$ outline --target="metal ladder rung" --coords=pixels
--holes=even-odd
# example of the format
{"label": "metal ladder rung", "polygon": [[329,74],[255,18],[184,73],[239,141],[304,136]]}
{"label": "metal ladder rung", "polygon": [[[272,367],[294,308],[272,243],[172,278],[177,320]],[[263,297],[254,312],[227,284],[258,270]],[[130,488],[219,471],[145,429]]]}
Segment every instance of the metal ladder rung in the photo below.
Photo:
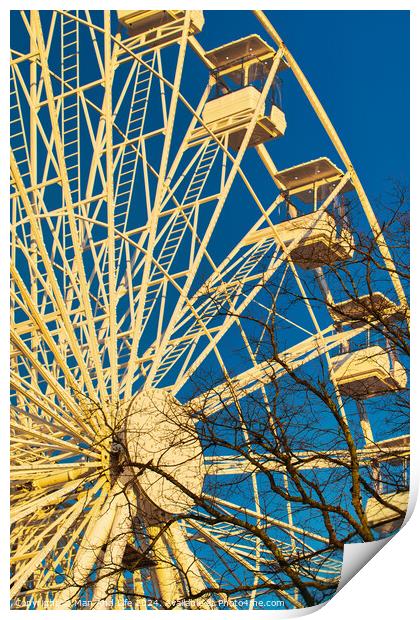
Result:
{"label": "metal ladder rung", "polygon": [[183,233],[183,228],[182,230],[180,229],[181,230],[171,231],[166,240],[166,242],[173,241],[177,241],[181,238]]}
{"label": "metal ladder rung", "polygon": [[131,120],[130,124],[130,128],[127,132],[129,135],[132,131],[137,130],[139,129],[137,128],[133,128],[132,126],[137,124],[139,123],[141,124],[143,120],[143,117],[139,118],[136,119],[132,120]]}
{"label": "metal ladder rung", "polygon": [[151,68],[153,68],[149,66],[146,68],[147,67],[142,67],[142,69],[138,71],[138,76],[142,76],[146,75],[148,77],[142,78],[144,79],[137,80],[136,85],[149,81],[150,71]]}
{"label": "metal ladder rung", "polygon": [[191,197],[192,196],[196,197],[195,198],[199,196],[201,189],[202,188],[192,187],[194,188],[190,188],[190,190],[186,192],[185,197],[184,195],[184,200]]}
{"label": "metal ladder rung", "polygon": [[[63,67],[63,73],[66,71],[71,71],[71,69],[76,69],[78,68],[78,64],[77,62],[75,63],[77,64],[68,66],[68,65]],[[68,55],[63,57],[63,60],[67,60],[70,58],[76,58],[79,56],[76,54],[68,54]]]}
{"label": "metal ladder rung", "polygon": [[[65,49],[71,46],[77,46],[78,41],[72,41],[68,43],[67,43],[62,46],[63,49]],[[63,61],[65,58],[67,57],[63,57]]]}
{"label": "metal ladder rung", "polygon": [[213,158],[214,160],[215,153],[216,153],[218,149],[216,149],[209,154],[209,153],[207,150],[204,155],[201,159],[201,163],[206,162],[204,163],[211,161]]}
{"label": "metal ladder rung", "polygon": [[63,110],[68,110],[75,107],[78,107],[78,100],[77,100],[74,102],[67,105],[66,104],[66,98],[68,101],[69,97],[67,97],[64,99]]}
{"label": "metal ladder rung", "polygon": [[206,176],[206,175],[208,172],[209,167],[207,168],[204,167],[204,166],[200,168],[202,169],[197,169],[194,175],[195,183],[198,178]]}
{"label": "metal ladder rung", "polygon": [[[126,170],[125,172],[121,172],[122,168],[131,162],[124,162],[121,164],[120,173],[120,177],[125,176],[128,174],[131,174],[131,170]],[[132,161],[134,162],[136,158],[135,157]]]}
{"label": "metal ladder rung", "polygon": [[169,258],[173,256],[173,250],[174,250],[178,247],[178,243],[177,242],[174,246],[168,247],[165,246],[162,250],[162,251],[159,255],[159,260],[166,260]]}
{"label": "metal ladder rung", "polygon": [[[77,114],[65,119],[63,119],[65,123],[67,123],[75,119],[78,119],[78,114]],[[67,131],[73,131],[74,129],[75,128],[66,130]]]}
{"label": "metal ladder rung", "polygon": [[130,184],[131,184],[132,180],[130,179],[122,182],[119,182],[118,187],[119,188],[125,185]]}
{"label": "metal ladder rung", "polygon": [[182,222],[182,226],[179,227],[179,226],[175,228],[175,226],[174,226],[169,234],[169,236],[173,234],[177,234],[183,232],[186,227],[186,223],[184,222]]}
{"label": "metal ladder rung", "polygon": [[172,259],[173,259],[173,255],[171,254],[165,254],[167,255],[162,255],[159,260],[160,262],[160,266],[164,269],[166,270],[169,266]]}
{"label": "metal ladder rung", "polygon": [[127,195],[131,193],[131,190],[127,190],[129,191],[125,191],[121,193],[119,193],[119,195],[120,197],[126,195]]}
{"label": "metal ladder rung", "polygon": [[[130,134],[133,130],[132,126],[140,122],[140,124],[143,120],[143,116],[136,118],[130,120],[130,126],[128,130],[127,129],[127,134]],[[146,109],[146,105],[144,105],[140,110],[140,108],[135,112],[142,112]]]}
{"label": "metal ladder rung", "polygon": [[200,183],[201,184],[197,186],[195,185],[190,185],[190,186],[186,192],[184,199],[189,195],[196,193],[199,194],[202,189],[202,187],[205,185]]}
{"label": "metal ladder rung", "polygon": [[[178,246],[178,240],[174,245],[166,246],[165,247],[165,253],[162,253],[160,256],[164,258],[165,258],[171,254],[172,250],[176,249]],[[165,254],[168,252],[169,252],[169,254]]]}
{"label": "metal ladder rung", "polygon": [[[123,203],[116,203],[116,206],[122,208],[128,205],[129,200],[127,200]],[[123,212],[115,214],[115,217],[122,217],[126,215],[128,211],[127,210]]]}
{"label": "metal ladder rung", "polygon": [[[63,69],[63,81],[66,83],[62,85],[65,86],[70,90],[74,89],[77,85],[78,75],[78,71],[74,71],[72,75],[67,75],[65,74],[70,72],[65,69]],[[72,96],[76,96],[76,93],[72,93]]]}
{"label": "metal ladder rung", "polygon": [[[121,166],[121,169],[124,165],[125,166],[134,162],[137,156],[137,153],[136,153],[131,150],[130,150],[128,154],[128,155],[124,156],[124,160]],[[132,159],[128,159],[128,157],[129,155],[133,155],[133,157]]]}
{"label": "metal ladder rung", "polygon": [[[70,142],[64,144],[65,149],[66,148],[74,144],[78,143],[78,138],[76,138],[76,139]],[[77,151],[76,153],[69,155],[69,157],[71,156],[78,155]]]}

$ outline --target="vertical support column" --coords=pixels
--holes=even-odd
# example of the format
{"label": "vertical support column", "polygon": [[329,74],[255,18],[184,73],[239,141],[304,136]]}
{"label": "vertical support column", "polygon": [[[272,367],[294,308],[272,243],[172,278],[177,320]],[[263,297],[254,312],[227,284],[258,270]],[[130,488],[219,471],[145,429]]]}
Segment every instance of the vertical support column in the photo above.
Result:
{"label": "vertical support column", "polygon": [[[360,422],[365,442],[365,446],[370,447],[374,443],[372,427],[366,411],[365,405],[362,400],[357,400],[356,405],[358,410]],[[381,484],[380,479],[380,468],[378,460],[373,459],[371,463],[372,479],[373,479],[374,487],[377,492],[380,492],[380,488]]]}
{"label": "vertical support column", "polygon": [[[329,308],[334,302],[333,297],[330,290],[322,269],[322,267],[318,267],[314,269],[314,271],[316,280],[328,310],[331,308]],[[341,331],[341,329],[337,329],[337,331]],[[345,344],[343,343],[342,347]],[[348,344],[346,340],[346,344]]]}
{"label": "vertical support column", "polygon": [[93,597],[95,605],[99,608],[112,609],[113,591],[120,575],[122,563],[127,537],[125,536],[126,532],[124,527],[127,516],[127,512],[128,504],[123,506],[119,506],[115,513],[109,536],[109,541],[101,563],[102,565],[98,573],[93,592]]}
{"label": "vertical support column", "polygon": [[[293,529],[294,525],[293,514],[291,503],[290,501],[287,501],[287,508],[288,522]],[[293,555],[296,551],[296,541],[294,536],[290,536],[292,553]],[[283,475],[284,485],[285,489],[288,494],[289,492],[289,487],[287,474],[286,473]],[[298,588],[294,588],[294,595],[297,601],[299,597],[299,592]]]}
{"label": "vertical support column", "polygon": [[133,586],[135,598],[134,599],[134,608],[137,610],[147,610],[147,606],[146,601],[141,572],[140,570],[136,570],[133,574]]}
{"label": "vertical support column", "polygon": [[[109,537],[109,541],[103,557],[102,564],[94,590],[94,599],[99,603],[104,602],[106,609],[112,609],[112,604],[115,586],[120,593],[123,589],[124,579],[123,573],[124,569],[124,563],[123,559],[128,540],[132,534],[133,528],[133,519],[136,503],[136,499],[133,489],[129,489],[123,493],[123,502],[115,513]],[[116,593],[116,597],[115,608],[124,609],[124,595]],[[122,604],[122,607],[117,606]]]}
{"label": "vertical support column", "polygon": [[395,347],[390,339],[386,337],[385,340],[386,340],[386,344],[388,355],[389,355],[390,363],[391,374],[394,374],[395,370],[396,362],[398,361],[397,354],[395,348]]}
{"label": "vertical support column", "polygon": [[149,536],[154,539],[153,546],[153,555],[157,565],[154,569],[156,575],[162,601],[165,606],[172,606],[183,597],[182,589],[179,575],[168,552],[166,545],[163,539],[160,526],[155,525],[150,525],[147,529]]}
{"label": "vertical support column", "polygon": [[83,588],[88,581],[91,572],[94,566],[101,554],[103,545],[108,542],[116,513],[126,500],[124,493],[124,478],[115,483],[100,512],[97,518],[90,521],[80,545],[73,564],[73,569],[71,577],[72,580],[67,587],[59,591],[54,601],[54,609],[59,610],[71,609],[78,592]]}
{"label": "vertical support column", "polygon": [[287,207],[288,214],[291,219],[298,217],[298,211],[296,207],[288,200],[290,199],[285,199],[285,200]]}
{"label": "vertical support column", "polygon": [[126,596],[124,592],[125,582],[125,578],[122,573],[118,576],[116,585],[117,587],[117,591],[115,599],[115,605],[114,610],[120,610],[125,611]]}
{"label": "vertical support column", "polygon": [[[175,522],[168,528],[167,537],[176,561],[180,567],[182,572],[185,577],[187,584],[191,594],[198,594],[206,588],[206,585],[199,570],[195,556],[189,547],[184,534],[179,524]],[[212,609],[211,603],[203,596],[193,602],[190,608],[203,609]]]}
{"label": "vertical support column", "polygon": [[364,403],[360,400],[356,400],[356,405],[358,410],[360,422],[362,430],[366,445],[373,443],[373,434],[371,426],[366,410]]}

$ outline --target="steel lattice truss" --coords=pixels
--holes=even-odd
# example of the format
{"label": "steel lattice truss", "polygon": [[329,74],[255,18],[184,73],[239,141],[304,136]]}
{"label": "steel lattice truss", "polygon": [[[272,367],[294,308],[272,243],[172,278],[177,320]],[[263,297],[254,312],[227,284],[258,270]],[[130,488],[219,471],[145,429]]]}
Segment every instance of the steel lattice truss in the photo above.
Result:
{"label": "steel lattice truss", "polygon": [[[21,11],[11,57],[12,359],[12,594],[33,607],[69,607],[85,596],[119,609],[133,592],[138,609],[169,604],[186,596],[186,581],[192,595],[210,588],[235,588],[240,582],[254,584],[251,602],[271,589],[273,556],[258,538],[228,519],[233,515],[264,526],[289,563],[300,557],[300,577],[315,574],[327,584],[337,581],[341,570],[340,556],[328,552],[328,535],[295,523],[289,502],[284,502],[284,520],[265,508],[259,474],[246,457],[202,451],[189,410],[204,411],[208,419],[252,394],[264,401],[273,375],[280,379],[287,374],[282,363],[261,360],[244,315],[256,312],[268,320],[273,311],[261,288],[273,278],[292,280],[312,325],[309,330],[277,307],[278,320],[287,322],[293,336],[281,354],[293,370],[323,358],[329,370],[331,384],[344,417],[345,411],[329,353],[366,331],[364,325],[338,332],[333,322],[321,328],[305,292],[305,280],[292,255],[308,232],[302,229],[287,247],[276,228],[278,209],[285,207],[284,185],[264,143],[248,149],[278,69],[294,74],[345,165],[315,212],[320,219],[350,182],[370,226],[401,307],[405,305],[404,292],[374,214],[350,160],[319,101],[287,48],[262,12],[254,12],[274,42],[270,65],[254,111],[238,125],[242,132],[238,147],[232,150],[228,132],[202,120],[217,78],[214,65],[197,40],[196,11],[167,11],[167,20],[144,32],[127,31],[110,11]],[[167,470],[190,489],[211,483],[204,494],[227,519],[213,523],[197,518],[205,511],[157,471],[142,473],[140,487],[132,468],[118,465],[118,450],[126,449],[133,460],[145,460],[135,433],[147,436],[146,448],[159,454],[158,468],[167,453],[174,468]],[[235,208],[239,220],[238,194],[253,213],[251,226],[239,234],[226,235],[225,212]],[[346,457],[337,452],[295,455],[305,469],[321,472],[333,470],[332,461]],[[209,365],[224,379],[217,386],[197,395],[189,381]],[[276,596],[297,608],[305,605],[295,585],[286,581],[275,589]],[[248,497],[218,493],[218,484],[242,475]],[[233,371],[229,356],[234,338],[247,355],[247,363]],[[259,188],[248,173],[250,153],[262,164],[265,177]],[[209,70],[209,82],[191,87],[193,61]],[[266,455],[254,453],[272,471],[287,485],[286,473]],[[193,597],[195,607],[207,608],[222,594]],[[368,465],[377,453],[367,445],[358,449],[361,461]],[[127,568],[129,551],[144,554],[136,570]],[[275,197],[268,204],[263,188],[269,183]],[[188,516],[173,520],[172,516],[188,509]],[[180,451],[189,462],[174,463]],[[243,438],[250,432],[242,419]],[[319,269],[325,290],[329,285]],[[164,519],[172,523],[162,531]]]}

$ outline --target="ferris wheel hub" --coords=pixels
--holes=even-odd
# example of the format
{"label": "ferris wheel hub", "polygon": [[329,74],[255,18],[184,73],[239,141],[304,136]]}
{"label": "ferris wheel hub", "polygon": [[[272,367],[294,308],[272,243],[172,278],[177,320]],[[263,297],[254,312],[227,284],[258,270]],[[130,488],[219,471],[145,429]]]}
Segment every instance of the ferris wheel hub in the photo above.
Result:
{"label": "ferris wheel hub", "polygon": [[188,493],[199,495],[202,489],[204,477],[204,459],[202,449],[194,423],[185,408],[165,389],[147,388],[134,397],[127,411],[125,434],[126,448],[138,486],[151,502],[159,508],[169,513],[180,513],[194,506],[194,500]]}

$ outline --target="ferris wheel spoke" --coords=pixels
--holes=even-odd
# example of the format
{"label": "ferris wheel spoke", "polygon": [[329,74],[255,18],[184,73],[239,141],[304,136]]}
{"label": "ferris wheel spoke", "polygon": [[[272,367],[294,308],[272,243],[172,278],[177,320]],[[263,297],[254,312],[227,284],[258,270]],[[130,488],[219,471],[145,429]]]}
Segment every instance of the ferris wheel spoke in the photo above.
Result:
{"label": "ferris wheel spoke", "polygon": [[102,78],[104,75],[104,67],[96,35],[97,31],[94,26],[95,26],[91,16],[90,11],[86,9],[84,11],[86,18],[86,25],[89,31],[90,36],[95,55],[96,61]]}
{"label": "ferris wheel spoke", "polygon": [[32,169],[29,156],[29,151],[22,111],[21,100],[16,76],[19,75],[19,68],[12,65],[10,79],[10,96],[11,100],[10,113],[10,137],[11,151],[14,153],[19,171],[24,184],[29,186],[31,185]]}
{"label": "ferris wheel spoke", "polygon": [[64,575],[69,575],[75,555],[75,545],[84,530],[88,527],[90,522],[94,518],[98,511],[101,501],[100,497],[91,501],[91,508],[87,514],[81,513],[78,519],[79,523],[76,522],[66,544],[59,553],[57,553],[52,561],[51,570],[46,573],[43,579],[41,578],[40,584],[37,588],[46,588],[48,585],[51,589],[55,580],[55,575],[54,571],[59,567],[61,567]]}
{"label": "ferris wheel spoke", "polygon": [[36,413],[31,413],[26,409],[12,405],[12,411],[16,413],[16,419],[20,419],[24,418],[27,423],[30,421],[34,422],[37,426],[37,428],[41,428],[42,424],[44,426],[47,433],[48,428],[53,428],[54,432],[59,433],[67,437],[70,429],[72,437],[80,439],[81,442],[85,442],[86,437],[81,434],[80,431],[75,430],[56,420],[52,424],[51,419],[42,418]]}
{"label": "ferris wheel spoke", "polygon": [[[184,231],[189,222],[189,218],[185,215],[184,211],[188,211],[189,207],[185,208],[182,203],[187,202],[193,190],[196,197],[202,190],[206,179],[200,181],[198,187],[190,182],[183,199],[180,201],[175,198],[175,190],[200,156],[200,162],[206,166],[206,178],[214,160],[213,154],[205,159],[203,152],[200,148],[193,157],[178,179],[171,187],[165,186],[165,193],[162,201],[160,218],[167,218],[166,222],[156,236],[156,246],[163,239],[164,243],[156,260],[152,267],[145,303],[146,311],[140,328],[143,333],[155,305],[157,298],[161,291],[164,282],[161,272],[169,269],[176,251],[179,246],[179,242],[184,235]],[[198,121],[193,117],[178,153],[168,173],[166,184],[173,178],[187,144],[192,131]],[[142,158],[144,171],[147,211],[150,217],[151,211],[149,185],[147,173],[149,169],[158,179],[159,175],[147,161],[146,154],[146,143],[142,141],[143,152],[137,154]],[[135,277],[140,268],[144,265],[145,256],[138,262],[139,252],[137,251],[129,262],[130,268],[130,277]],[[174,244],[169,242],[168,232],[178,238],[169,255],[165,255],[164,260],[165,248]],[[199,104],[197,111],[199,112],[207,99],[209,89],[206,88]],[[175,202],[175,208],[168,211],[165,207],[170,199]],[[146,235],[142,234],[139,243],[140,247],[144,246]],[[141,291],[136,296],[135,305],[138,306]],[[157,288],[153,283],[158,278]],[[199,172],[195,167],[195,176]],[[185,226],[181,220],[185,220]],[[199,203],[196,199],[194,204]]]}
{"label": "ferris wheel spoke", "polygon": [[33,367],[49,386],[54,394],[59,395],[62,401],[66,406],[67,408],[76,419],[80,417],[80,411],[70,393],[65,389],[61,385],[53,375],[46,369],[44,365],[39,362],[36,355],[32,352],[19,335],[12,332],[11,335],[11,339],[13,344],[23,357],[29,361]]}
{"label": "ferris wheel spoke", "polygon": [[86,516],[82,518],[83,513],[76,519],[67,543],[64,547],[57,546],[55,552],[52,552],[50,560],[51,564],[50,570],[40,575],[38,580],[33,589],[34,592],[41,592],[43,591],[54,594],[60,587],[56,582],[57,576],[60,568],[64,574],[69,573],[74,554],[74,548],[75,544],[82,532],[86,527],[91,517],[90,511]]}
{"label": "ferris wheel spoke", "polygon": [[[174,198],[172,190],[164,202],[172,198],[177,205],[174,211],[170,211],[170,216],[165,224],[157,234],[156,241],[156,245],[163,238],[163,245],[153,261],[148,289],[145,302],[145,312],[141,327],[141,331],[143,332],[154,308],[160,294],[167,281],[166,272],[170,267],[174,257],[178,251],[180,242],[184,235],[185,229],[190,228],[192,236],[196,236],[195,229],[197,223],[194,217],[194,224],[191,223],[191,217],[194,212],[190,207],[185,208]],[[128,264],[130,267],[130,277],[134,277],[139,268],[144,262],[144,256],[138,265],[133,258]],[[141,296],[141,289],[137,294],[133,305],[138,306]],[[203,180],[200,180],[200,187],[193,186],[195,194],[202,190]],[[207,166],[210,167],[214,159],[213,154],[209,157],[207,153]],[[173,275],[176,277],[183,275],[183,272]],[[167,247],[171,247],[170,254],[167,253]],[[188,187],[185,196],[189,195]],[[189,216],[185,215],[189,209]],[[174,237],[175,243],[173,243],[172,235]],[[208,176],[208,170],[206,170],[206,176]],[[138,243],[142,246],[142,240]],[[184,197],[182,202],[186,202]],[[196,157],[200,154],[199,150]],[[167,213],[163,212],[162,216]],[[127,316],[127,312],[123,319]]]}
{"label": "ferris wheel spoke", "polygon": [[[204,562],[196,558],[195,561],[198,568],[203,577],[209,585],[209,587],[214,589],[217,592],[220,588],[220,580],[217,580],[215,575],[212,574],[209,569],[205,566]],[[223,601],[223,604],[230,609],[235,610],[236,608],[234,603],[231,598],[227,596],[223,593],[218,594],[220,600]]]}
{"label": "ferris wheel spoke", "polygon": [[72,566],[71,577],[67,586],[59,592],[54,602],[56,609],[62,609],[71,608],[78,591],[85,585],[94,566],[98,559],[103,545],[107,543],[110,535],[115,517],[121,507],[127,504],[127,498],[124,489],[124,483],[117,479],[117,481],[107,495],[95,519],[91,520],[85,532]]}
{"label": "ferris wheel spoke", "polygon": [[[27,86],[19,66],[12,64],[11,89],[12,102],[17,101],[12,105],[10,122],[11,128],[11,149],[15,156],[24,185],[28,191],[39,192],[42,198],[48,186],[54,184],[60,180],[60,173],[57,159],[53,151],[53,135],[49,139],[37,112],[37,106],[41,105],[40,98],[42,82],[37,93],[33,93]],[[28,106],[31,114],[31,122],[42,140],[37,145],[40,150],[45,148],[45,160],[40,183],[37,183],[35,168],[36,164],[29,155],[30,143],[27,133],[27,127],[24,121],[22,109],[23,103]],[[50,169],[51,165],[56,176],[51,178]]]}
{"label": "ferris wheel spoke", "polygon": [[[98,454],[94,451],[82,448],[76,444],[73,444],[66,439],[62,439],[54,434],[51,434],[47,440],[46,445],[60,449],[65,450],[70,453],[97,458]],[[45,429],[41,428],[28,428],[12,420],[10,424],[12,429],[20,433],[19,440],[24,440],[28,438],[38,439],[42,442],[45,438]],[[62,430],[61,432],[61,436],[66,436]]]}
{"label": "ferris wheel spoke", "polygon": [[[139,148],[142,142],[145,122],[148,113],[149,97],[153,79],[153,73],[149,70],[154,68],[157,58],[156,50],[152,50],[142,58],[145,64],[132,65],[133,75],[129,74],[126,84],[133,76],[133,84],[131,90],[131,103],[124,132],[124,140],[119,148],[120,153],[115,185],[115,229],[120,232],[126,232],[129,227],[129,216],[132,206],[132,200],[135,181],[141,159]],[[122,251],[121,242],[117,246],[117,256],[121,260]]]}
{"label": "ferris wheel spoke", "polygon": [[69,482],[58,489],[48,494],[45,494],[38,498],[28,502],[27,505],[21,503],[18,508],[11,511],[11,524],[32,514],[39,510],[41,510],[45,507],[55,503],[59,499],[67,495],[80,485],[80,480],[76,479]]}
{"label": "ferris wheel spoke", "polygon": [[[221,305],[230,304],[230,313],[237,315],[235,306],[245,284],[256,284],[251,293],[250,301],[259,291],[258,285],[273,273],[281,263],[276,264],[271,261],[273,267],[265,270],[263,274],[255,273],[261,263],[270,253],[275,246],[274,240],[270,239],[252,245],[250,249],[244,250],[244,240],[251,233],[247,233],[241,242],[236,245],[219,267],[214,266],[214,272],[200,288],[198,292],[186,303],[180,313],[180,317],[173,328],[172,337],[167,344],[166,360],[164,352],[156,380],[160,380],[167,373],[186,351],[190,352],[180,372],[178,377],[188,377],[187,368],[200,337],[205,334],[201,324],[210,325],[221,313]],[[212,328],[217,331],[216,340],[213,339],[196,363],[197,367],[211,351],[216,343],[233,323],[227,315],[224,325]],[[279,199],[276,199],[265,212],[251,230],[252,231],[260,226],[278,204]],[[178,331],[183,334],[178,342],[175,336]],[[199,313],[200,319],[195,318],[195,313]],[[178,380],[175,385],[178,390]]]}
{"label": "ferris wheel spoke", "polygon": [[[235,568],[230,565],[227,559],[217,545],[211,539],[202,537],[203,539],[210,547],[215,555],[219,560],[222,564],[222,566],[226,569],[227,573],[232,579],[233,591],[238,585],[241,589],[243,586],[243,581],[236,573]],[[217,576],[220,581],[221,573],[221,569],[219,568]],[[194,535],[197,536],[197,533]]]}
{"label": "ferris wheel spoke", "polygon": [[37,411],[41,411],[46,418],[52,420],[62,426],[74,436],[84,440],[90,437],[94,439],[95,435],[91,427],[79,416],[71,416],[68,411],[59,406],[50,398],[40,390],[36,388],[33,382],[28,381],[11,370],[11,388],[17,392],[22,400],[22,406],[26,403],[29,409],[32,405]]}
{"label": "ferris wheel spoke", "polygon": [[[36,306],[31,297],[29,292],[24,285],[21,279],[12,266],[11,270],[17,284],[22,297],[22,301],[12,292],[12,300],[15,300],[18,307],[25,312],[28,318],[28,323],[32,323],[34,328],[32,333],[37,337],[42,338],[45,345],[52,354],[55,362],[60,369],[66,381],[68,386],[77,392],[80,388],[76,383],[73,375],[59,347],[54,340],[52,335],[45,322],[45,317],[41,316]],[[96,398],[96,394],[94,391],[89,393],[92,399]],[[87,387],[93,390],[91,382],[86,382]],[[83,377],[84,366],[80,369]],[[84,377],[88,377],[87,372]]]}
{"label": "ferris wheel spoke", "polygon": [[[192,304],[188,301],[186,302],[189,306],[198,323],[203,330],[203,334],[207,336],[211,342],[213,338],[210,330],[207,329],[204,322],[194,308]],[[228,373],[221,356],[216,346],[214,346],[214,351],[220,365],[226,378],[228,379]],[[170,275],[166,274],[167,278],[178,292],[182,295],[182,289]],[[121,386],[123,390],[124,384],[124,379],[126,379],[126,373],[124,374],[122,384]],[[155,356],[151,355],[148,359],[153,360]],[[136,376],[134,374],[134,379]]]}
{"label": "ferris wheel spoke", "polygon": [[87,491],[86,500],[77,502],[71,505],[61,516],[56,524],[57,528],[56,532],[51,538],[29,562],[23,567],[21,571],[14,576],[14,581],[11,593],[12,597],[17,595],[29,576],[31,575],[36,567],[40,566],[42,562],[47,556],[56,546],[59,541],[73,525],[86,506],[86,501],[90,501],[91,497],[102,487],[104,481],[100,481],[91,489]]}
{"label": "ferris wheel spoke", "polygon": [[84,308],[87,317],[88,329],[90,339],[91,353],[96,370],[99,389],[102,397],[105,402],[107,393],[102,374],[96,333],[94,327],[93,317],[88,292],[85,269],[82,259],[76,221],[72,207],[73,203],[64,153],[63,144],[60,135],[57,113],[54,103],[54,98],[50,72],[48,66],[48,59],[46,54],[43,35],[40,21],[39,12],[34,12],[34,24],[44,86],[47,98],[56,153],[62,182],[64,201],[64,205],[66,209],[72,242],[72,251],[77,268]]}
{"label": "ferris wheel spoke", "polygon": [[[45,278],[47,278],[54,296],[54,302],[65,327],[67,336],[74,355],[84,376],[86,383],[89,387],[92,393],[94,393],[92,383],[85,369],[85,364],[75,335],[73,326],[67,313],[64,300],[61,292],[49,257],[39,228],[37,220],[29,200],[25,194],[20,176],[15,165],[14,159],[12,156],[12,169],[14,173],[16,183],[21,194],[23,203],[27,213],[31,222],[31,230],[36,240],[38,251],[41,257],[43,265],[45,269]],[[20,285],[21,291],[25,291],[25,287],[17,271],[12,268],[12,274],[16,281],[16,284]],[[39,317],[39,313],[37,313],[38,317],[45,322],[45,317]]]}
{"label": "ferris wheel spoke", "polygon": [[106,278],[107,282],[108,301],[108,311],[109,315],[107,335],[107,347],[109,358],[111,381],[111,398],[114,403],[117,396],[117,383],[118,379],[117,368],[116,316],[116,291],[115,254],[115,209],[114,194],[113,161],[112,96],[113,66],[111,52],[110,25],[110,11],[106,10],[104,14],[104,75],[105,79],[104,90],[104,101],[106,148],[106,181],[107,225],[106,262],[102,274],[102,278]]}
{"label": "ferris wheel spoke", "polygon": [[[39,461],[42,464],[49,464],[64,460],[73,456],[73,452],[61,452],[53,457],[49,456],[48,453],[53,453],[55,446],[49,444],[45,441],[35,441],[11,436],[11,441],[14,445],[14,453],[15,451],[14,461],[19,464],[30,462],[30,463]],[[33,446],[36,442],[36,448]]]}
{"label": "ferris wheel spoke", "polygon": [[[160,382],[164,377],[181,358],[186,355],[183,365],[177,377],[188,377],[187,369],[195,350],[201,337],[216,331],[215,337],[211,336],[208,346],[195,363],[195,367],[199,366],[210,352],[216,349],[217,343],[237,319],[237,313],[235,305],[247,280],[240,278],[238,272],[238,278],[234,278],[229,282],[213,287],[201,296],[202,301],[198,305],[195,299],[185,302],[190,314],[179,324],[174,327],[173,331],[174,337],[168,341],[167,352],[161,356],[161,364],[155,378],[155,383]],[[226,313],[227,316],[221,325],[213,325],[214,322]],[[258,287],[254,287],[253,294],[258,293]],[[175,383],[175,389],[178,390],[178,379]],[[181,337],[176,337],[176,332],[182,333]],[[224,309],[223,305],[228,305],[228,310]],[[265,253],[266,247],[260,254]],[[253,269],[254,264],[248,268]],[[187,328],[187,321],[190,323]],[[245,294],[241,295],[246,298]]]}
{"label": "ferris wheel spoke", "polygon": [[[269,537],[276,545],[288,562],[292,565],[297,556],[306,561],[307,567],[301,571],[310,577],[312,569],[317,571],[320,581],[335,584],[341,573],[341,563],[337,560],[331,559],[328,552],[318,550],[308,544],[295,535],[291,536],[291,543],[277,538],[278,534],[273,530]],[[256,550],[258,537],[253,535],[218,524],[214,526],[202,526],[206,531],[223,544],[233,547],[240,557],[251,561],[256,579],[255,586],[260,581],[259,575],[266,567],[273,568],[274,559],[271,551],[263,547],[257,557]],[[264,525],[264,531],[268,532],[268,524]],[[261,571],[258,569],[261,564]]]}
{"label": "ferris wheel spoke", "polygon": [[[254,604],[257,592],[256,588],[259,582],[258,572],[260,568],[261,553],[263,548],[262,541],[258,538],[255,542],[254,554],[255,552],[255,564],[256,572],[254,577],[253,586],[250,597],[250,609],[253,609]],[[237,318],[236,323],[240,331],[242,339],[249,355],[254,366],[256,366],[257,362],[254,352],[245,331],[242,327],[240,319]],[[256,472],[252,472],[251,477],[254,500],[254,505],[257,512],[260,512],[260,499],[259,480]],[[240,407],[237,408],[244,439],[247,445],[251,445],[249,430],[245,420],[242,415]],[[261,386],[261,392],[264,403],[270,415],[271,415],[271,406],[264,386]],[[258,528],[260,525],[260,521],[258,518],[256,522]]]}
{"label": "ferris wheel spoke", "polygon": [[[220,398],[223,397],[223,405],[226,406],[234,400],[250,394],[265,384],[271,383],[274,377],[279,378],[288,372],[280,363],[272,359],[255,365],[248,370],[241,373],[228,382],[222,383],[209,392],[193,399],[188,404],[194,409],[199,408],[205,404],[206,415],[213,413],[220,407]],[[322,330],[323,338],[323,347],[319,346],[317,334],[306,339],[279,354],[290,369],[294,370],[332,349],[338,347],[342,342],[346,342],[367,330],[365,326],[344,332],[333,333],[329,336],[325,335],[332,331],[332,325]]]}
{"label": "ferris wheel spoke", "polygon": [[[34,482],[39,486],[39,482],[44,485],[57,479],[61,481],[66,476],[69,481],[75,464],[67,463],[52,463],[45,465],[37,464],[36,466],[18,465],[11,465],[11,480],[18,482],[24,480],[26,480],[29,475],[33,477]],[[97,461],[87,462],[77,462],[77,470],[80,470],[80,473],[92,469],[100,469],[101,463],[98,459]],[[53,476],[58,476],[57,478],[53,478]]]}
{"label": "ferris wheel spoke", "polygon": [[[201,571],[201,565],[198,560],[189,547],[185,533],[178,523],[174,522],[168,529],[167,533],[165,534],[177,564],[187,584],[187,592],[194,596],[204,591],[207,587]],[[195,608],[202,609],[212,608],[207,597],[203,595],[200,599],[195,601]]]}
{"label": "ferris wheel spoke", "polygon": [[[205,462],[207,475],[236,475],[245,474],[262,470],[276,472],[284,472],[286,468],[280,460],[274,459],[268,454],[250,455],[250,460],[243,456],[227,456],[208,457]],[[300,470],[346,468],[351,467],[351,461],[348,451],[344,450],[319,451],[313,450],[302,451],[298,450],[293,452],[293,463]],[[391,448],[382,442],[378,442],[368,447],[357,449],[357,456],[360,466],[368,466],[375,458],[385,460],[388,455],[408,457],[408,435],[392,438],[401,443],[397,447]],[[257,465],[251,462],[257,459],[264,459]]]}

